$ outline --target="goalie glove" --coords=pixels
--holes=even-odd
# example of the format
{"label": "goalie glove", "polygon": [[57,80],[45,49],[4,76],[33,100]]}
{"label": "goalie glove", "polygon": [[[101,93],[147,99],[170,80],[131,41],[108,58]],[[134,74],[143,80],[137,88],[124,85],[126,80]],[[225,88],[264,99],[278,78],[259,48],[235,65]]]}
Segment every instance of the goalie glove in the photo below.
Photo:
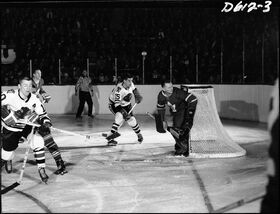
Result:
{"label": "goalie glove", "polygon": [[138,105],[143,99],[143,97],[142,97],[136,87],[133,91],[133,93],[135,97],[135,101]]}

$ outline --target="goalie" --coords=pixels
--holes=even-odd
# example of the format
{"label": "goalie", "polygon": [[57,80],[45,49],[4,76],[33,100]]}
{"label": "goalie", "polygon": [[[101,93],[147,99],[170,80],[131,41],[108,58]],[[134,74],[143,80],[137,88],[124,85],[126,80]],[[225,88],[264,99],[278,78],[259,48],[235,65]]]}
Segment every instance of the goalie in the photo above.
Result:
{"label": "goalie", "polygon": [[[189,135],[193,124],[193,120],[197,104],[197,97],[190,93],[173,86],[172,82],[165,80],[163,80],[161,84],[162,89],[159,93],[157,99],[157,107],[158,113],[155,117],[156,123],[156,127],[157,131],[161,133],[165,133],[167,129],[172,135],[175,140],[175,155],[183,155],[187,157],[189,154]],[[165,120],[165,105],[169,106],[171,114],[173,118],[173,127],[167,127]]]}

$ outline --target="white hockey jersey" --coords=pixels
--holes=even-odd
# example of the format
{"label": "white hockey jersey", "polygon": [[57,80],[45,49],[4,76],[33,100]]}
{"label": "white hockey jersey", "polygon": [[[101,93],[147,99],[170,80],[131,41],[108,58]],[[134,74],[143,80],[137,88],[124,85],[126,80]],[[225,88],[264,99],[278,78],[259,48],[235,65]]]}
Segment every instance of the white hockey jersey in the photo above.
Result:
{"label": "white hockey jersey", "polygon": [[119,83],[112,91],[109,97],[109,100],[114,103],[115,107],[119,106],[119,105],[123,107],[128,105],[131,104],[131,99],[133,95],[133,90],[135,89],[135,85],[132,83],[130,87],[128,89],[124,88],[123,84],[121,83]]}
{"label": "white hockey jersey", "polygon": [[[30,94],[26,100],[25,100],[20,96],[19,91],[20,90],[16,90],[10,89],[12,90],[5,91],[1,93],[1,106],[7,105],[8,109],[11,110],[11,114],[16,111],[20,110],[22,107],[26,107],[30,109],[29,114],[24,116],[27,118],[32,114],[36,113],[37,116],[38,114],[39,120],[43,122],[47,121],[51,122],[44,107],[40,101],[36,96],[35,94],[30,93]],[[13,125],[8,125],[7,126],[1,114],[1,118],[3,126],[8,130],[17,132],[22,130],[23,129],[25,125],[24,124],[16,123]]]}

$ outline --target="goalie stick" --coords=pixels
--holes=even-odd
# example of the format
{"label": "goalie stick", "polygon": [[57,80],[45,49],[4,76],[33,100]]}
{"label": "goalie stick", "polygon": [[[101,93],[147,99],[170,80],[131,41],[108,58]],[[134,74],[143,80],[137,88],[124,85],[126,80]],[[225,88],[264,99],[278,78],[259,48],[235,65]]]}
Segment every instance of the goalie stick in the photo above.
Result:
{"label": "goalie stick", "polygon": [[34,127],[36,126],[32,126],[31,136],[28,141],[28,145],[26,150],[23,163],[20,174],[19,179],[14,183],[7,187],[2,190],[1,191],[1,195],[6,193],[10,191],[20,185],[22,181],[23,177],[24,170],[26,165],[27,160],[30,149],[30,141],[33,140],[33,135]]}
{"label": "goalie stick", "polygon": [[233,209],[244,205],[260,199],[264,197],[266,195],[263,193],[261,194],[256,196],[243,199],[240,200],[228,205],[216,210],[215,210],[210,213],[223,213]]}

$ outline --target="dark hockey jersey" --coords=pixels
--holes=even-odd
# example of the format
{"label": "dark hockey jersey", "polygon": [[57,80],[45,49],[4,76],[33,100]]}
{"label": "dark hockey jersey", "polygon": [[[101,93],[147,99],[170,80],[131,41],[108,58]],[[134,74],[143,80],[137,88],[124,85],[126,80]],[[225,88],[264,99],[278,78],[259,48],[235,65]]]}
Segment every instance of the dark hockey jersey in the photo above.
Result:
{"label": "dark hockey jersey", "polygon": [[172,95],[168,97],[166,96],[165,95],[163,91],[159,92],[157,100],[157,107],[159,110],[165,108],[165,105],[168,105],[173,113],[179,112],[180,111],[186,108],[186,105],[188,105],[188,102],[192,102],[192,101],[197,98],[191,94],[192,93],[186,92],[176,87],[173,87],[173,91]]}

